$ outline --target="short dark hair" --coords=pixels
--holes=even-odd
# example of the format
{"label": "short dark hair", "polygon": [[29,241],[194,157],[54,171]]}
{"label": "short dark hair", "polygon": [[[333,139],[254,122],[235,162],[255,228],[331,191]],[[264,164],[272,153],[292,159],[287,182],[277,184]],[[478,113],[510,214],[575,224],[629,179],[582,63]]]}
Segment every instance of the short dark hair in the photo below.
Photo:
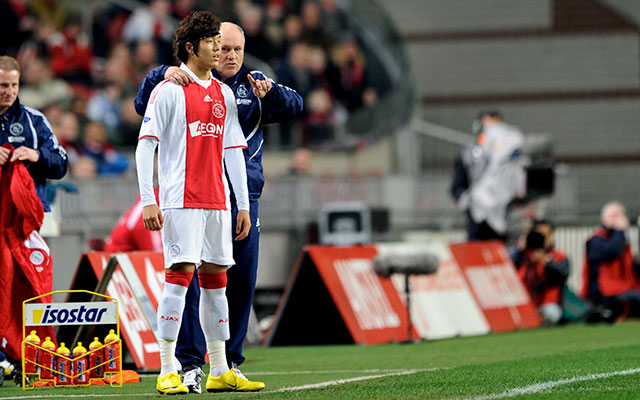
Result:
{"label": "short dark hair", "polygon": [[503,119],[501,114],[499,111],[495,110],[483,110],[478,114],[477,119],[481,120],[482,118],[486,117],[497,118],[501,120]]}
{"label": "short dark hair", "polygon": [[185,63],[188,61],[188,53],[185,46],[188,42],[192,43],[194,52],[197,56],[200,40],[204,38],[213,37],[219,35],[221,21],[209,11],[195,11],[180,21],[173,38],[173,44],[174,54],[176,58]]}

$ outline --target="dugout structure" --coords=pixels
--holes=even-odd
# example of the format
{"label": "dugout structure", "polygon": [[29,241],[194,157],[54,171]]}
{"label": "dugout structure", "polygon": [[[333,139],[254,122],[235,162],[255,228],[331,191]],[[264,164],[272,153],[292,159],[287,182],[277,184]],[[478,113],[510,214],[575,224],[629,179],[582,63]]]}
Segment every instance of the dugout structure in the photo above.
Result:
{"label": "dugout structure", "polygon": [[[22,381],[23,390],[35,389],[37,380],[51,382],[56,387],[90,386],[96,380],[106,381],[111,387],[122,387],[122,342],[120,336],[119,308],[117,299],[106,295],[85,290],[69,290],[65,291],[55,291],[28,299],[23,302]],[[58,326],[60,325],[113,325],[117,339],[110,343],[104,343],[99,347],[89,350],[77,359],[85,358],[88,366],[86,370],[78,372],[70,368],[70,373],[59,371],[43,364],[38,359],[34,360],[26,357],[27,346],[37,349],[40,354],[49,354],[57,360],[64,359],[71,365],[75,362],[73,357],[59,354],[55,351],[27,341],[27,328],[39,326]],[[37,299],[59,293],[84,293],[92,296],[90,302],[72,303],[44,303],[36,302]],[[83,374],[88,374],[100,367],[105,369],[103,377],[88,378],[86,383],[76,383],[77,378]],[[91,355],[97,352],[105,353],[102,362],[95,365],[88,364]],[[47,370],[58,376],[51,379],[44,379],[40,377],[43,370]],[[107,357],[106,348],[117,343],[117,349],[112,357]],[[69,380],[68,384],[60,385],[57,378],[62,374]],[[107,364],[115,362],[116,367],[106,371]],[[35,368],[36,372],[27,372],[27,365]],[[69,348],[73,348],[76,343],[70,343]]]}

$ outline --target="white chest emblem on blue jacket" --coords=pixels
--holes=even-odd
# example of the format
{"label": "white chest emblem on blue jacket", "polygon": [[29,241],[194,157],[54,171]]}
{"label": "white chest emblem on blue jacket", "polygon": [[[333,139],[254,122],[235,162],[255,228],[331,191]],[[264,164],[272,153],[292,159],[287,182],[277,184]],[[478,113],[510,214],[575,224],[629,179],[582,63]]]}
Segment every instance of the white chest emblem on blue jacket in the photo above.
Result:
{"label": "white chest emblem on blue jacket", "polygon": [[244,83],[240,85],[239,86],[237,89],[237,95],[242,98],[244,98],[248,97],[248,91]]}
{"label": "white chest emblem on blue jacket", "polygon": [[24,129],[24,128],[22,125],[22,124],[16,122],[16,123],[11,124],[9,129],[11,134],[15,136],[21,135],[23,133]]}

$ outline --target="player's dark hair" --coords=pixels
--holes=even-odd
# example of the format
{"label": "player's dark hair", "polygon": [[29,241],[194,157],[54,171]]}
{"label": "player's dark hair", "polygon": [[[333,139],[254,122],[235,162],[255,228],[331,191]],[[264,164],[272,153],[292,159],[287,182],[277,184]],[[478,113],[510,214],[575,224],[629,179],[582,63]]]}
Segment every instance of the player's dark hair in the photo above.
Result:
{"label": "player's dark hair", "polygon": [[199,43],[201,39],[217,36],[219,33],[221,21],[209,11],[196,11],[181,20],[174,34],[173,41],[174,56],[185,64],[188,60],[188,53],[186,49],[186,44],[190,42],[193,46],[194,53],[198,55]]}

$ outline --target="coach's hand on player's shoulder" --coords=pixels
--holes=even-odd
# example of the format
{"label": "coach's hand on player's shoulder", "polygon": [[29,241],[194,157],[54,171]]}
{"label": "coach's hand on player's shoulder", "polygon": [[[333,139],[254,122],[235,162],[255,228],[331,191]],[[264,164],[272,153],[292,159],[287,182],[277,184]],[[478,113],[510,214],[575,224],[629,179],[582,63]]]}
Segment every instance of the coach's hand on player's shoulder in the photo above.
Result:
{"label": "coach's hand on player's shoulder", "polygon": [[248,236],[251,226],[251,222],[250,215],[248,210],[239,210],[237,217],[236,232],[237,236],[236,236],[235,240],[238,241],[242,240]]}
{"label": "coach's hand on player's shoulder", "polygon": [[262,98],[271,90],[272,86],[272,82],[269,80],[255,80],[249,73],[247,76],[253,88],[253,92],[258,98]]}
{"label": "coach's hand on player's shoulder", "polygon": [[185,71],[178,67],[172,66],[167,69],[165,73],[164,77],[174,83],[180,85],[185,86],[192,82],[193,82],[193,78]]}
{"label": "coach's hand on player's shoulder", "polygon": [[143,207],[143,213],[142,215],[144,227],[149,230],[156,231],[160,230],[162,228],[164,220],[162,214],[157,204],[147,205],[148,206]]}

